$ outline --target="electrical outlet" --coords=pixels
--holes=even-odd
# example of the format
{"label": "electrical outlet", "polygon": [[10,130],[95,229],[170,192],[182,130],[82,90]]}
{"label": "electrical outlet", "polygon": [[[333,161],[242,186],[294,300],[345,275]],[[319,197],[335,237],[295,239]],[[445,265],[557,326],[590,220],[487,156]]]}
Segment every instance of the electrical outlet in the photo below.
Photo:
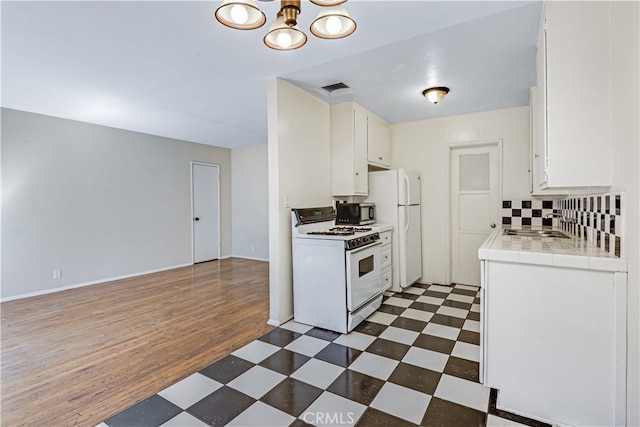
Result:
{"label": "electrical outlet", "polygon": [[53,279],[61,279],[61,270],[54,270],[53,273]]}

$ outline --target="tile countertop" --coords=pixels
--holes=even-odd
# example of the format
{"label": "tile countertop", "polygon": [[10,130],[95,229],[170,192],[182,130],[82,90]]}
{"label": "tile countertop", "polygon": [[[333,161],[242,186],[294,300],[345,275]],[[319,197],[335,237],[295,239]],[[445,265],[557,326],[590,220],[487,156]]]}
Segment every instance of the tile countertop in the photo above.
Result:
{"label": "tile countertop", "polygon": [[626,258],[620,258],[560,229],[553,228],[566,234],[571,238],[548,238],[516,236],[503,234],[505,227],[500,227],[489,236],[478,250],[478,256],[480,260],[487,260],[561,267],[591,270],[619,272],[627,272],[627,262]]}

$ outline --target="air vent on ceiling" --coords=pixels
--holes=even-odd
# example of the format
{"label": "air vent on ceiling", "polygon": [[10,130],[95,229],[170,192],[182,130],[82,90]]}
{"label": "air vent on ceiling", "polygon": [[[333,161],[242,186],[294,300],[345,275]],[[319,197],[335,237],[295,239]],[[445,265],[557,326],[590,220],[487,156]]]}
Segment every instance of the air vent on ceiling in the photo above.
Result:
{"label": "air vent on ceiling", "polygon": [[349,86],[342,82],[337,83],[329,85],[322,87],[322,89],[323,89],[330,93],[336,90],[345,89],[349,89]]}

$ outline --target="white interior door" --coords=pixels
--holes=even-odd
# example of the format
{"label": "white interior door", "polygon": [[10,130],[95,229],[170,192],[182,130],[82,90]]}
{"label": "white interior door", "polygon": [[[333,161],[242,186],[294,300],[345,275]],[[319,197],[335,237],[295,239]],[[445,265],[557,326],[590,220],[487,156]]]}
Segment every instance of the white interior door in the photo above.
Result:
{"label": "white interior door", "polygon": [[220,216],[219,197],[219,165],[214,165],[192,163],[192,203],[193,225],[193,257],[195,263],[219,259],[220,235],[220,229],[219,220]]}
{"label": "white interior door", "polygon": [[450,157],[451,233],[451,278],[453,283],[480,285],[480,262],[478,258],[478,249],[491,232],[499,223],[499,215],[501,184],[500,146],[497,142],[493,144],[476,145],[450,148]]}

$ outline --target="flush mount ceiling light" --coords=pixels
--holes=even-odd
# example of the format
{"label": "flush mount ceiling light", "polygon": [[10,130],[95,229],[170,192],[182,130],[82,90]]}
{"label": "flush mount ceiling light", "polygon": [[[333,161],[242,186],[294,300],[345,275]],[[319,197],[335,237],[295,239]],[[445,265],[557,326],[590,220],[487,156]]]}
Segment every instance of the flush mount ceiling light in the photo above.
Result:
{"label": "flush mount ceiling light", "polygon": [[[301,0],[281,0],[281,6],[276,19],[262,41],[269,47],[278,50],[291,50],[299,48],[306,43],[307,37],[298,27],[297,23],[298,17],[301,13]],[[356,24],[345,9],[340,5],[348,0],[310,0],[315,4],[323,7],[318,16],[313,22],[310,29],[315,36],[325,39],[337,39],[349,36],[356,30]],[[255,0],[224,0],[221,6],[216,10],[215,15],[218,21],[228,27],[238,29],[255,29],[261,27],[266,21],[265,15],[258,7]]]}
{"label": "flush mount ceiling light", "polygon": [[437,104],[448,94],[450,88],[444,87],[434,87],[426,89],[422,92],[423,96],[432,103]]}

